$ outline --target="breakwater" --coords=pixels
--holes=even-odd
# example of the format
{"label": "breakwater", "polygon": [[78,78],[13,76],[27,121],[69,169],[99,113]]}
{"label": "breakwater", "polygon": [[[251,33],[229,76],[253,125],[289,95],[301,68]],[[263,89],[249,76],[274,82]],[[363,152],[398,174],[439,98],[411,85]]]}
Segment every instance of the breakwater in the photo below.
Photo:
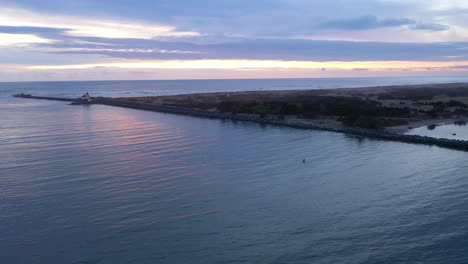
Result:
{"label": "breakwater", "polygon": [[[221,119],[226,119],[238,121],[251,122],[304,129],[308,129],[317,130],[340,133],[370,138],[388,140],[408,143],[432,145],[453,149],[468,151],[468,141],[451,139],[436,138],[424,136],[395,133],[382,130],[373,130],[347,127],[341,128],[334,127],[327,125],[307,123],[282,119],[262,118],[239,114],[233,114],[209,111],[175,107],[127,102],[113,99],[103,98],[98,98],[93,101],[94,104],[99,104],[120,107],[167,113],[193,116],[197,117]],[[26,95],[28,96],[15,96],[18,97],[32,99],[39,99],[65,101],[76,101],[73,99],[67,98],[45,97]]]}
{"label": "breakwater", "polygon": [[61,101],[65,101],[72,102],[76,101],[76,99],[70,98],[51,97],[41,96],[34,96],[27,94],[16,94],[18,95],[13,95],[13,97],[23,98],[30,99],[37,99],[48,100]]}
{"label": "breakwater", "polygon": [[153,111],[202,117],[208,118],[225,119],[275,125],[291,127],[302,129],[310,129],[341,133],[378,139],[382,139],[410,143],[433,145],[454,149],[468,151],[468,141],[449,139],[445,139],[422,136],[401,134],[379,130],[374,130],[354,128],[338,128],[320,124],[313,124],[287,120],[266,118],[261,118],[245,115],[224,113],[184,108],[164,106],[140,104],[104,99],[96,102],[99,103],[114,106]]}

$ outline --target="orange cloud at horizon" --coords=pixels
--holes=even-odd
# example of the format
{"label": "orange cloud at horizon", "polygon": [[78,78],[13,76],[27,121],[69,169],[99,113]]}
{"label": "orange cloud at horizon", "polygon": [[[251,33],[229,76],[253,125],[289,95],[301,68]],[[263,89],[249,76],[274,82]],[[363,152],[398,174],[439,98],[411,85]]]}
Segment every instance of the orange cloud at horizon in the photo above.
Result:
{"label": "orange cloud at horizon", "polygon": [[468,66],[468,61],[353,61],[349,62],[343,61],[330,61],[326,62],[310,61],[293,61],[271,60],[169,60],[167,61],[133,61],[109,63],[82,64],[60,65],[42,65],[24,66],[23,69],[38,70],[58,70],[81,69],[104,68],[141,69],[216,69],[247,70],[251,69],[255,70],[268,69],[332,69],[347,70],[362,69],[382,71],[409,70],[426,71],[464,66]]}

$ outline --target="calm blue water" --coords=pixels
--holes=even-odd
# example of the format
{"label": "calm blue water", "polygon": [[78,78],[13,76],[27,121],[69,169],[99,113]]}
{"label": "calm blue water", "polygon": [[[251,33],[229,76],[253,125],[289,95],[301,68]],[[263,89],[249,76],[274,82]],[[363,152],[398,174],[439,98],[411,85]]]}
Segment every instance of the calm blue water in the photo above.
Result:
{"label": "calm blue water", "polygon": [[[468,263],[468,153],[435,147],[356,138],[340,134],[190,117],[97,105],[87,106],[70,106],[63,102],[0,97],[0,263],[314,263]],[[56,90],[44,87],[48,95],[64,94],[64,89]]]}

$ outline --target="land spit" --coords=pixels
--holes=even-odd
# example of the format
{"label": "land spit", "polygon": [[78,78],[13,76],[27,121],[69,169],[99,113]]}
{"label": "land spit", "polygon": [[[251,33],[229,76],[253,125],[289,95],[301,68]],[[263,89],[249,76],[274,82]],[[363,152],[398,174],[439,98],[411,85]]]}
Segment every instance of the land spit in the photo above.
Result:
{"label": "land spit", "polygon": [[[200,109],[192,105],[201,106],[206,98],[217,98],[217,103],[220,104],[227,101],[218,98],[227,98],[236,102],[241,98],[249,103],[258,102],[262,98],[271,98],[261,102],[276,102],[278,98],[282,98],[291,104],[295,98],[311,96],[329,96],[333,92],[335,97],[365,97],[368,101],[371,96],[377,98],[385,98],[393,93],[398,93],[400,89],[409,89],[403,92],[411,95],[424,94],[424,99],[415,100],[411,97],[391,97],[392,100],[404,100],[415,101],[416,105],[421,105],[425,106],[433,104],[438,105],[440,101],[449,102],[454,96],[445,96],[445,90],[436,91],[440,89],[456,90],[461,107],[463,102],[468,100],[465,96],[465,89],[468,97],[468,86],[464,84],[446,84],[442,85],[360,88],[346,89],[295,91],[273,91],[251,92],[221,93],[198,94],[167,96],[143,97],[111,98],[100,97],[92,99],[94,104],[98,104],[144,110],[208,118],[225,119],[297,128],[319,130],[346,134],[370,138],[396,141],[401,142],[432,145],[453,149],[468,151],[468,141],[412,135],[394,132],[399,130],[370,129],[344,126],[336,123],[315,123],[310,120],[293,119],[286,117],[272,116],[263,116],[252,114],[222,112],[215,108],[213,104],[209,103],[210,109]],[[73,102],[75,99],[25,95],[15,95],[22,98],[67,101]],[[416,122],[429,122],[431,118],[420,118],[408,117]],[[432,99],[428,95],[428,88],[434,95]],[[409,92],[415,89],[419,89],[417,93]],[[256,95],[252,100],[251,94]],[[437,94],[443,92],[442,96]]]}

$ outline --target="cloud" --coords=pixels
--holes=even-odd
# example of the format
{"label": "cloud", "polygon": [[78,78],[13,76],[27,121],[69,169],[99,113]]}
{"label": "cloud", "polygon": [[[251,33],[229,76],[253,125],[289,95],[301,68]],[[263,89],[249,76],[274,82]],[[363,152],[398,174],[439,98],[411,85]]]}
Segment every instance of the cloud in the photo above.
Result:
{"label": "cloud", "polygon": [[26,66],[25,69],[40,70],[60,70],[81,69],[104,68],[146,69],[315,69],[320,71],[324,71],[330,69],[353,70],[358,69],[365,69],[374,70],[391,69],[403,71],[407,71],[415,69],[425,69],[429,67],[445,67],[450,68],[459,67],[463,67],[468,64],[468,61],[451,62],[417,61],[354,61],[350,62],[340,61],[329,61],[325,62],[313,61],[295,61],[273,60],[169,60],[165,61],[128,62],[85,64],[55,65],[42,65]]}
{"label": "cloud", "polygon": [[37,52],[68,54],[93,54],[116,58],[150,60],[163,60],[180,59],[184,60],[205,59],[240,59],[273,60],[319,61],[392,60],[410,60],[454,61],[468,58],[468,50],[463,49],[468,43],[391,43],[317,40],[291,39],[233,39],[215,43],[178,41],[146,40],[135,39],[115,40],[92,38],[80,39],[92,42],[105,42],[112,47],[92,44],[61,43],[43,44],[37,46]]}
{"label": "cloud", "polygon": [[379,19],[375,16],[363,16],[355,18],[347,19],[343,19],[331,20],[323,22],[317,25],[316,28],[320,29],[343,30],[364,30],[380,28],[393,27],[398,27],[406,25],[412,25],[416,23],[414,20],[406,18],[397,18],[383,19]]}
{"label": "cloud", "polygon": [[138,24],[124,23],[108,21],[88,21],[88,25],[71,25],[71,29],[66,31],[66,34],[72,36],[92,37],[115,38],[127,38],[150,39],[157,37],[178,37],[197,36],[201,34],[193,32],[181,32],[175,31],[173,27]]}
{"label": "cloud", "polygon": [[36,51],[48,52],[58,54],[62,53],[63,54],[103,54],[101,55],[108,54],[123,54],[127,53],[132,54],[195,54],[200,53],[195,51],[171,50],[160,49],[154,48],[147,49],[143,48],[103,48],[99,47],[87,48],[81,48],[77,47],[75,48],[71,48],[49,49],[50,50],[44,49],[36,49]]}
{"label": "cloud", "polygon": [[449,29],[450,27],[446,25],[434,23],[430,23],[428,24],[418,24],[411,27],[412,29],[419,30],[436,31],[444,31]]}
{"label": "cloud", "polygon": [[26,31],[32,31],[36,30],[36,33],[41,33],[57,31],[69,36],[112,38],[126,38],[149,39],[157,37],[192,37],[202,35],[198,32],[180,31],[172,26],[141,22],[120,20],[102,19],[93,19],[84,17],[74,16],[49,15],[23,9],[16,9],[0,7],[0,25],[5,30],[15,30],[16,27],[17,32]]}
{"label": "cloud", "polygon": [[[468,7],[463,0],[450,1],[440,0],[421,1],[417,0],[335,0],[321,1],[299,0],[208,0],[200,2],[188,0],[140,0],[136,2],[128,0],[33,1],[29,0],[0,0],[0,56],[2,64],[43,65],[94,65],[127,62],[179,61],[183,62],[204,61],[219,61],[219,65],[232,61],[296,62],[299,66],[303,62],[373,62],[398,61],[445,62],[468,61],[468,52],[468,28],[462,8]],[[375,70],[360,63],[348,71],[357,75]],[[337,71],[330,65],[320,65],[316,71],[325,75]],[[382,66],[381,70],[390,69],[396,71],[410,67],[401,63],[398,67]],[[420,67],[439,69],[428,62]],[[288,68],[289,73],[297,70]]]}
{"label": "cloud", "polygon": [[55,28],[45,27],[41,27],[21,26],[1,26],[0,24],[0,33],[21,34],[61,34],[65,31],[68,29]]}
{"label": "cloud", "polygon": [[456,69],[468,69],[468,65],[457,65],[459,66],[453,66],[449,68]]}
{"label": "cloud", "polygon": [[417,20],[406,18],[394,18],[380,19],[375,16],[364,16],[356,18],[346,19],[331,20],[323,22],[319,24],[315,27],[316,29],[341,30],[366,30],[383,28],[387,28],[407,26],[414,30],[441,31],[449,30],[449,26],[437,23],[419,23],[415,21]]}
{"label": "cloud", "polygon": [[[173,32],[193,33],[178,36],[190,37],[198,35],[205,35],[213,41],[218,41],[220,37],[232,36],[247,37],[298,37],[314,34],[322,35],[324,30],[328,30],[326,38],[335,39],[345,39],[338,36],[345,30],[360,31],[379,30],[378,36],[360,36],[353,40],[366,41],[384,39],[392,32],[392,41],[418,41],[426,39],[425,30],[418,32],[411,32],[411,38],[404,32],[410,25],[438,23],[454,28],[442,15],[434,15],[426,8],[426,4],[416,1],[402,3],[402,1],[346,0],[313,1],[307,0],[258,0],[254,1],[242,0],[205,0],[201,2],[186,0],[139,0],[137,5],[127,0],[105,0],[57,1],[3,0],[6,7],[15,5],[15,10],[32,9],[28,12],[50,16],[50,24],[57,15],[67,19],[84,18],[88,21],[93,21],[93,29],[81,28],[68,31],[72,36],[85,36],[142,38],[151,39],[150,25],[173,27]],[[121,24],[135,24],[144,26],[147,32],[139,32],[129,28],[108,27],[97,22],[100,21],[112,21]],[[453,30],[456,34],[445,34],[440,36],[445,41],[462,38],[463,32]],[[167,34],[156,34],[157,37],[172,37],[177,35]],[[403,34],[394,34],[398,30]],[[85,28],[86,23],[79,23]],[[10,13],[21,14],[15,11]]]}
{"label": "cloud", "polygon": [[[267,10],[283,9],[291,5],[290,0],[238,0],[234,1],[230,0],[203,0],[203,2],[190,0],[140,0],[136,1],[128,0],[82,0],[78,1],[62,0],[44,0],[40,1],[24,0],[0,0],[7,6],[13,6],[17,8],[26,8],[35,10],[39,12],[47,12],[60,13],[69,15],[84,14],[88,16],[98,17],[104,14],[124,14],[130,17],[139,17],[145,20],[153,20],[162,19],[166,20],[171,17],[219,17],[226,16],[233,13],[240,13],[257,12]],[[296,1],[301,2],[302,0]]]}
{"label": "cloud", "polygon": [[52,43],[53,41],[48,39],[42,38],[34,35],[28,34],[18,34],[0,33],[0,47],[5,46],[13,46],[17,47],[29,44],[48,43]]}

